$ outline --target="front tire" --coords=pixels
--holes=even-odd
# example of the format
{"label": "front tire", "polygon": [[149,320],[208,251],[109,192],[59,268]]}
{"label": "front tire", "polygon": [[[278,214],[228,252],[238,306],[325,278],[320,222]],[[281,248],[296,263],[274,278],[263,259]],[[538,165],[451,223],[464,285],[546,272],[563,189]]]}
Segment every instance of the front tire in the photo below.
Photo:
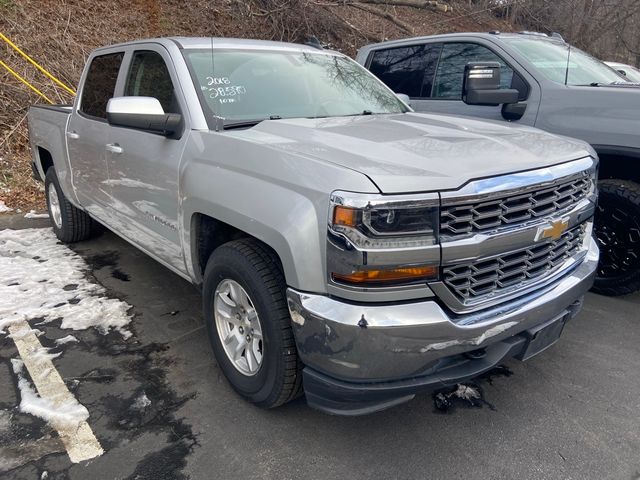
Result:
{"label": "front tire", "polygon": [[593,291],[600,294],[611,296],[625,295],[640,290],[640,185],[630,181],[609,179],[598,182],[599,194],[598,206],[595,217],[595,235],[600,251],[600,259]]}
{"label": "front tire", "polygon": [[66,198],[61,188],[54,168],[50,167],[46,172],[45,181],[45,193],[48,211],[51,221],[53,230],[58,239],[65,243],[72,243],[88,239],[96,229],[95,223],[87,213],[79,209],[70,203]]}
{"label": "front tire", "polygon": [[218,364],[235,391],[250,402],[265,408],[277,407],[301,395],[301,363],[297,355],[285,293],[286,285],[277,256],[257,240],[243,239],[230,242],[216,249],[209,259],[205,270],[203,289],[203,308],[209,339]]}

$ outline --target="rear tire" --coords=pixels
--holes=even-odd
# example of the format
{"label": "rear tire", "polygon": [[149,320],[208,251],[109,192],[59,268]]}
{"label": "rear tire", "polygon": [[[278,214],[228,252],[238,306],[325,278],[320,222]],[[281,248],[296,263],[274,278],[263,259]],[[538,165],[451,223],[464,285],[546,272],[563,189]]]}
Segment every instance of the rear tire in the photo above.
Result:
{"label": "rear tire", "polygon": [[88,239],[92,236],[96,229],[95,223],[88,214],[72,205],[66,198],[61,188],[54,168],[50,167],[46,172],[45,181],[45,194],[48,212],[51,220],[53,230],[57,238],[64,243],[72,243]]}
{"label": "rear tire", "polygon": [[[236,392],[249,401],[263,408],[277,407],[299,396],[302,392],[302,365],[297,354],[285,292],[286,284],[277,256],[267,247],[253,239],[242,239],[227,243],[216,249],[209,259],[205,270],[203,289],[203,308],[209,339],[219,366]],[[261,331],[259,345],[253,343],[256,337],[247,336],[244,352],[240,343],[246,334],[255,332]],[[254,345],[260,360],[259,366],[255,368],[256,356],[246,349],[248,345]],[[242,297],[247,308],[242,307]],[[237,348],[241,353],[235,354]]]}
{"label": "rear tire", "polygon": [[609,179],[598,182],[599,194],[598,206],[595,217],[595,235],[600,251],[600,259],[593,291],[597,293],[609,296],[616,296],[628,294],[640,290],[640,186],[634,182],[614,179]]}

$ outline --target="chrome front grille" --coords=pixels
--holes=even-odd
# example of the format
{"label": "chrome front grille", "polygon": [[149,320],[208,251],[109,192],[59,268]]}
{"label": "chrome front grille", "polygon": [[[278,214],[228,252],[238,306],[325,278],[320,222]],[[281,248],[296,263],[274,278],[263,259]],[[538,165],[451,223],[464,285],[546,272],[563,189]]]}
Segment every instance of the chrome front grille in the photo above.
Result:
{"label": "chrome front grille", "polygon": [[565,232],[556,240],[542,241],[532,245],[494,257],[480,259],[473,262],[444,267],[442,271],[442,280],[452,294],[462,303],[475,303],[512,290],[524,288],[544,275],[548,275],[559,269],[564,262],[578,253],[584,240],[586,229],[586,223]]}
{"label": "chrome front grille", "polygon": [[511,226],[555,214],[568,208],[589,195],[592,188],[592,179],[589,172],[585,171],[568,179],[564,178],[558,179],[550,185],[542,186],[538,185],[507,194],[503,192],[500,196],[471,202],[456,201],[449,204],[444,201],[441,209],[440,228],[440,233],[446,241],[471,234],[494,230],[507,226]]}

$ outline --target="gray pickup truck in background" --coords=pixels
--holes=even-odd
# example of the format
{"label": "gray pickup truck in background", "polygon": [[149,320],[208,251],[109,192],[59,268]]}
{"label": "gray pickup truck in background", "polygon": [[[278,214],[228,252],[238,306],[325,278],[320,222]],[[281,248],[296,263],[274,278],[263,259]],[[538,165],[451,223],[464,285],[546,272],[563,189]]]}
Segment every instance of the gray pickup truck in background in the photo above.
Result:
{"label": "gray pickup truck in background", "polygon": [[329,413],[357,415],[378,410],[409,400],[417,393],[448,386],[485,372],[506,358],[529,359],[555,342],[594,281],[599,252],[591,233],[596,201],[597,156],[588,144],[531,128],[446,116],[414,113],[371,73],[343,55],[306,46],[259,41],[200,38],[163,38],[110,46],[94,51],[88,59],[73,106],[33,106],[28,115],[35,176],[43,179],[54,232],[65,243],[88,239],[102,224],[202,290],[204,319],[217,362],[236,392],[263,408],[278,406],[305,392],[309,405]]}
{"label": "gray pickup truck in background", "polygon": [[[582,139],[592,145],[600,157],[598,210],[596,214],[595,231],[601,254],[594,290],[609,295],[627,294],[640,289],[640,89],[604,63],[567,44],[556,34],[550,36],[533,32],[509,33],[491,32],[487,33],[460,33],[411,38],[368,45],[359,50],[356,60],[382,79],[393,91],[409,96],[411,107],[420,112],[462,115],[533,126],[557,134]],[[502,98],[479,101],[468,96],[464,89],[466,64],[476,62],[497,62],[500,68],[499,87]]]}

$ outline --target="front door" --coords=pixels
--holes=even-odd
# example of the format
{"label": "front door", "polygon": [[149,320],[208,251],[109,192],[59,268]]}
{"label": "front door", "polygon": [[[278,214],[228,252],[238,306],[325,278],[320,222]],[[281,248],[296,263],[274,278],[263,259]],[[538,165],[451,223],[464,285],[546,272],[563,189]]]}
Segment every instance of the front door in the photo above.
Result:
{"label": "front door", "polygon": [[184,102],[174,87],[176,76],[166,51],[158,45],[150,45],[142,49],[134,51],[131,57],[124,86],[123,96],[145,96],[157,98],[166,113],[178,113],[183,115],[184,129],[181,138],[171,138],[156,134],[118,126],[111,126],[110,142],[111,150],[106,154],[113,207],[117,213],[115,228],[134,243],[184,273],[185,268],[178,228],[179,192],[179,164],[187,137],[188,127]]}
{"label": "front door", "polygon": [[[442,44],[438,62],[432,77],[427,74],[431,88],[429,92],[424,93],[421,99],[412,100],[411,106],[417,111],[428,113],[439,113],[479,117],[494,120],[504,120],[502,113],[502,106],[468,105],[462,101],[462,91],[465,66],[471,62],[491,61],[500,63],[500,79],[501,88],[514,88],[520,92],[520,102],[527,103],[529,95],[529,87],[521,75],[517,72],[500,56],[486,46],[470,42],[453,42]],[[532,104],[532,108],[527,108],[518,123],[534,125],[537,110],[536,106]]]}

